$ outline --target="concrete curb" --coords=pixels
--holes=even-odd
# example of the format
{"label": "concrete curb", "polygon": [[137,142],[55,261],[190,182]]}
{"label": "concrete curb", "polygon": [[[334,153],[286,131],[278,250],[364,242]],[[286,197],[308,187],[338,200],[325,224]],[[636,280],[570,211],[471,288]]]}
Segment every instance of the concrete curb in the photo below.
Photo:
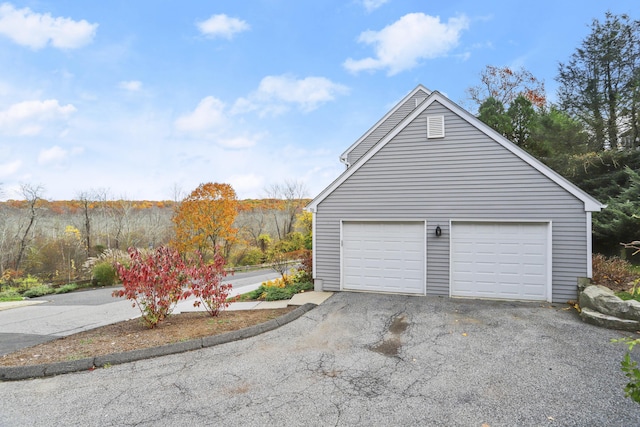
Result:
{"label": "concrete curb", "polygon": [[87,358],[66,362],[25,366],[0,366],[0,381],[12,381],[52,376],[74,372],[90,370],[95,368],[108,366],[179,353],[205,348],[252,337],[277,328],[297,319],[318,305],[312,303],[307,303],[286,314],[275,319],[256,325],[235,331],[226,333],[163,346]]}

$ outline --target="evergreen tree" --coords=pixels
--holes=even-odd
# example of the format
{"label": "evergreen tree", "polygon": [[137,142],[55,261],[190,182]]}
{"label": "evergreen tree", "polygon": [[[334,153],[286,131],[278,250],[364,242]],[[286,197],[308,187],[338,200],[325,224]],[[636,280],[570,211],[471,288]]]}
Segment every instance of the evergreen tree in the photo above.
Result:
{"label": "evergreen tree", "polygon": [[628,180],[628,185],[617,196],[610,198],[607,202],[607,208],[593,216],[593,230],[594,246],[596,250],[610,254],[614,254],[619,252],[621,248],[620,243],[640,240],[640,175],[629,167],[625,167],[624,171]]}
{"label": "evergreen tree", "polygon": [[591,34],[587,36],[568,62],[560,64],[557,80],[561,84],[558,93],[561,108],[585,124],[592,135],[593,143],[598,150],[624,148],[628,146],[634,147],[638,145],[638,119],[640,52],[640,21],[632,20],[626,15],[614,15],[608,12],[603,23],[595,19],[591,26]]}
{"label": "evergreen tree", "polygon": [[507,138],[511,133],[511,129],[510,120],[505,111],[504,105],[499,101],[492,97],[490,97],[482,103],[479,109],[479,113],[478,118],[483,122]]}

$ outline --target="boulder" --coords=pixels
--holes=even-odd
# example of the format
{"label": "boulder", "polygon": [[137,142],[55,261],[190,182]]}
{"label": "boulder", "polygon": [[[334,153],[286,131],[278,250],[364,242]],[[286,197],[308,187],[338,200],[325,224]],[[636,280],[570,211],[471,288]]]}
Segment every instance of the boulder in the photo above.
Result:
{"label": "boulder", "polygon": [[584,291],[580,294],[579,303],[581,308],[588,308],[609,316],[636,321],[640,321],[640,302],[633,300],[624,301],[617,297],[611,289],[600,285],[587,286]]}
{"label": "boulder", "polygon": [[589,308],[583,307],[580,315],[583,320],[584,321],[591,324],[610,329],[624,330],[627,331],[636,332],[640,331],[640,322],[635,320],[621,319],[617,317],[607,315],[591,309]]}

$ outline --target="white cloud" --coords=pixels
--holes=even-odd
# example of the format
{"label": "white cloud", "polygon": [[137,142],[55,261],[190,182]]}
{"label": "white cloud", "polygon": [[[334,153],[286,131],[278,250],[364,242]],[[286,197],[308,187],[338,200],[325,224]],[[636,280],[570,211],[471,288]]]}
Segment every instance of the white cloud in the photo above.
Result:
{"label": "white cloud", "polygon": [[225,127],[228,121],[224,111],[225,106],[222,101],[212,96],[208,96],[202,99],[194,111],[181,116],[175,121],[175,125],[178,130],[186,133],[219,132]]}
{"label": "white cloud", "polygon": [[90,24],[86,20],[76,21],[69,18],[59,17],[54,18],[49,14],[41,14],[33,12],[28,8],[17,9],[11,4],[5,3],[0,6],[0,33],[8,37],[18,44],[36,49],[40,49],[50,44],[54,47],[62,49],[72,49],[81,47],[90,43],[94,37],[99,24]]}
{"label": "white cloud", "polygon": [[374,45],[375,56],[357,60],[349,58],[343,64],[346,69],[354,73],[367,70],[388,69],[388,74],[393,75],[416,66],[420,60],[437,58],[445,55],[458,44],[461,33],[469,27],[469,20],[465,15],[449,19],[447,23],[441,22],[439,17],[435,17],[419,13],[410,13],[379,31],[364,31],[357,40],[362,43]]}
{"label": "white cloud", "polygon": [[387,0],[362,0],[362,3],[365,8],[368,12],[370,12],[380,7],[389,1]]}
{"label": "white cloud", "polygon": [[232,175],[225,179],[225,182],[229,182],[232,186],[238,195],[242,198],[247,197],[244,195],[250,194],[254,195],[259,193],[263,188],[265,184],[263,177],[255,174],[246,174],[244,175]]}
{"label": "white cloud", "polygon": [[322,104],[333,100],[338,96],[348,93],[349,89],[343,85],[335,83],[324,77],[308,77],[300,80],[288,75],[268,76],[262,79],[257,90],[250,94],[248,98],[241,98],[237,100],[232,110],[233,114],[259,110],[261,115],[278,115],[287,110],[289,105],[295,105],[303,111],[308,112],[316,109]]}
{"label": "white cloud", "polygon": [[135,92],[135,91],[139,91],[142,87],[142,83],[139,81],[123,81],[119,82],[118,87],[125,90]]}
{"label": "white cloud", "polygon": [[245,148],[249,148],[255,146],[258,140],[261,138],[260,135],[247,136],[221,137],[218,141],[219,144],[224,147],[238,149]]}
{"label": "white cloud", "polygon": [[22,163],[20,160],[16,160],[11,162],[0,164],[0,177],[6,177],[12,175],[19,170],[22,165]]}
{"label": "white cloud", "polygon": [[230,17],[224,14],[220,14],[216,15],[212,15],[208,20],[196,23],[201,33],[211,38],[220,37],[230,39],[237,33],[251,29],[248,23],[239,19]]}
{"label": "white cloud", "polygon": [[193,138],[198,138],[212,141],[224,148],[239,149],[247,148],[255,146],[264,135],[258,134],[249,134],[245,131],[238,132],[234,128],[234,124],[228,116],[226,110],[225,104],[220,100],[212,96],[209,96],[202,99],[193,111],[185,114],[176,119],[174,123],[176,130]]}
{"label": "white cloud", "polygon": [[6,110],[0,112],[0,133],[11,135],[28,136],[39,135],[47,124],[65,120],[77,110],[73,105],[69,104],[61,106],[58,101],[53,99],[42,101],[26,101],[12,105]]}
{"label": "white cloud", "polygon": [[38,164],[43,165],[52,163],[56,163],[60,162],[64,160],[68,157],[68,152],[60,147],[58,146],[54,146],[49,149],[45,149],[41,150],[38,156]]}

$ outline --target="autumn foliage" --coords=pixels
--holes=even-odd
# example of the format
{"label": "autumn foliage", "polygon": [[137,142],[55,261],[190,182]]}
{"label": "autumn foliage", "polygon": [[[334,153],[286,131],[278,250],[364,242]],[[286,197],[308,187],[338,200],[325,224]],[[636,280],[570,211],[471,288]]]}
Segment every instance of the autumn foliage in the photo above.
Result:
{"label": "autumn foliage", "polygon": [[188,277],[186,273],[187,267],[177,251],[166,247],[159,247],[152,254],[144,255],[136,248],[129,248],[130,262],[128,266],[118,263],[117,270],[124,288],[113,292],[113,296],[126,298],[133,301],[133,307],[137,306],[140,310],[145,323],[152,328],[170,314],[183,294],[183,286],[187,283]]}
{"label": "autumn foliage", "polygon": [[529,71],[525,69],[521,69],[515,70],[509,67],[500,67],[488,65],[481,74],[481,84],[467,89],[468,97],[480,105],[489,98],[493,98],[500,102],[506,106],[510,105],[518,96],[523,96],[535,106],[539,108],[545,106],[547,100],[545,92],[544,83],[540,81]]}
{"label": "autumn foliage", "polygon": [[230,184],[210,183],[200,185],[187,197],[181,202],[173,219],[176,235],[173,244],[179,251],[184,253],[196,250],[203,251],[214,248],[228,241],[234,240],[237,232],[233,225],[238,212],[238,203],[235,191]]}
{"label": "autumn foliage", "polygon": [[203,303],[208,313],[214,316],[229,305],[226,301],[232,284],[224,284],[220,282],[225,275],[223,258],[216,251],[213,264],[205,264],[200,253],[196,253],[196,257],[186,262],[175,249],[162,246],[147,255],[134,248],[129,249],[130,262],[128,266],[117,263],[117,271],[123,285],[123,289],[112,292],[114,297],[125,297],[141,310],[142,318],[146,325],[152,328],[165,318],[170,315],[178,301],[194,295],[198,298],[193,305],[197,307]]}
{"label": "autumn foliage", "polygon": [[188,289],[183,295],[186,298],[192,295],[198,298],[193,304],[197,307],[203,305],[206,311],[212,316],[217,316],[223,310],[229,306],[227,299],[233,285],[222,283],[222,279],[226,276],[226,272],[224,268],[225,261],[221,254],[216,250],[213,257],[213,261],[209,264],[205,263],[201,253],[197,252],[194,257],[192,265],[190,269],[190,278]]}

